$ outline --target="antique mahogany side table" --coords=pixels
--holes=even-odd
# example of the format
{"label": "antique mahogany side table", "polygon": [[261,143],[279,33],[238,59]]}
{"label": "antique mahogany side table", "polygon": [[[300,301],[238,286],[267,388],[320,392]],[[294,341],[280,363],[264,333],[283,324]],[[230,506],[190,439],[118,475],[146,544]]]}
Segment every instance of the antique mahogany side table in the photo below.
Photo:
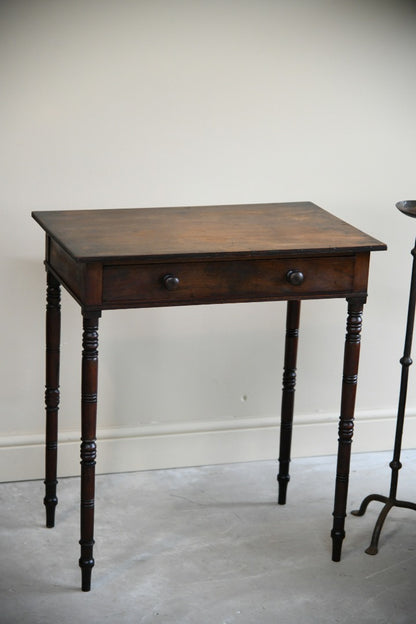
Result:
{"label": "antique mahogany side table", "polygon": [[60,291],[62,284],[80,305],[83,318],[81,401],[81,549],[82,591],[90,591],[93,564],[98,350],[98,320],[103,310],[165,306],[286,300],[287,306],[278,484],[280,505],[285,503],[289,472],[300,305],[301,299],[347,298],[348,310],[343,370],[332,536],[333,543],[332,560],[340,561],[345,520],[363,305],[366,301],[370,251],[387,249],[384,244],[356,229],[310,202],[292,203],[170,208],[49,211],[34,212],[33,217],[46,232],[47,305],[46,312],[46,448],[45,503],[47,527],[53,527],[56,506],[58,409],[59,405]]}

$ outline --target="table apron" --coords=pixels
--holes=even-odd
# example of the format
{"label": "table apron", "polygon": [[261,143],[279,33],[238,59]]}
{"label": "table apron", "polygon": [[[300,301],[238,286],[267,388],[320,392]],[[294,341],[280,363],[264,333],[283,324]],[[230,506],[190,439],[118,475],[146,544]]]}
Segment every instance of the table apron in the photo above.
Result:
{"label": "table apron", "polygon": [[[242,259],[189,260],[183,261],[122,262],[116,263],[75,261],[67,252],[52,242],[47,255],[46,266],[58,279],[85,310],[96,310],[243,302],[366,296],[368,275],[369,253],[360,253],[347,255],[309,256],[260,259],[256,258]],[[294,271],[301,279],[292,284],[288,278]]]}

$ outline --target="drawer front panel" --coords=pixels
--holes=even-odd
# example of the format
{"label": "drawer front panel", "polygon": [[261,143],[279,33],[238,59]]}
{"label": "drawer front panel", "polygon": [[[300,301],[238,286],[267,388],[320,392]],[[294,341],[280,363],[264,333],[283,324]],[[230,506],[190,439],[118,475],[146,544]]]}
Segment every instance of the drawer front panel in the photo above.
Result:
{"label": "drawer front panel", "polygon": [[105,266],[103,272],[103,305],[109,307],[116,307],[120,304],[149,305],[171,305],[247,301],[339,295],[351,293],[353,288],[355,256],[293,259],[248,260],[157,263],[133,265],[117,265]]}

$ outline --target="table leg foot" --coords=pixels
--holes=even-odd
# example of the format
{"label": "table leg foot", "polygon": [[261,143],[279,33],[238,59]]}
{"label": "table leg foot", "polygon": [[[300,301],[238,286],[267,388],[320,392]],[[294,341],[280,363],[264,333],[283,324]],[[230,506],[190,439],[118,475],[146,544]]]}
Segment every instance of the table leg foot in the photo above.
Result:
{"label": "table leg foot", "polygon": [[287,488],[290,480],[290,476],[288,475],[283,475],[279,474],[277,478],[279,484],[278,495],[278,504],[281,505],[287,504],[286,503]]}
{"label": "table leg foot", "polygon": [[82,591],[87,592],[91,590],[91,583],[92,569],[94,566],[94,560],[92,554],[94,542],[85,544],[80,541],[81,547],[81,557],[79,561],[79,565],[81,568],[81,576],[82,580],[81,587]]}
{"label": "table leg foot", "polygon": [[56,494],[56,490],[57,480],[48,483],[45,479],[44,483],[45,485],[45,496],[43,502],[45,506],[46,512],[46,528],[53,528],[55,525],[55,512],[58,501]]}
{"label": "table leg foot", "polygon": [[81,588],[83,592],[89,592],[91,589],[91,583],[92,567],[83,567],[82,570],[82,579]]}
{"label": "table leg foot", "polygon": [[[345,537],[345,531],[342,529],[337,530],[333,529],[331,533],[332,543],[333,541],[332,550],[332,561],[337,562],[341,560],[342,545]],[[343,525],[343,518],[342,523]]]}

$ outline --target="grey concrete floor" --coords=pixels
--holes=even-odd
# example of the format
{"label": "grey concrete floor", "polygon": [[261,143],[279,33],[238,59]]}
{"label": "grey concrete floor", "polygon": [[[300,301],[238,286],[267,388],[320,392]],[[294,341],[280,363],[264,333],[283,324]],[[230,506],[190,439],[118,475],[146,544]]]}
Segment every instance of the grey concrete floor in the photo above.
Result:
{"label": "grey concrete floor", "polygon": [[[364,554],[381,504],[373,502],[363,518],[347,517],[342,562],[332,563],[330,541],[335,465],[335,457],[294,459],[287,506],[276,506],[276,463],[271,461],[195,468],[97,476],[95,565],[90,593],[80,591],[78,531],[79,479],[73,478],[60,480],[56,528],[44,529],[43,484],[39,481],[0,484],[0,510],[0,623],[5,624],[73,624],[86,621],[92,624],[100,622],[154,624],[216,624],[355,623],[400,624],[416,622],[416,528],[414,511],[395,509],[388,515],[376,557]],[[352,455],[349,508],[357,507],[364,496],[373,491],[388,494],[390,453]],[[404,452],[398,497],[415,501],[416,451]]]}

